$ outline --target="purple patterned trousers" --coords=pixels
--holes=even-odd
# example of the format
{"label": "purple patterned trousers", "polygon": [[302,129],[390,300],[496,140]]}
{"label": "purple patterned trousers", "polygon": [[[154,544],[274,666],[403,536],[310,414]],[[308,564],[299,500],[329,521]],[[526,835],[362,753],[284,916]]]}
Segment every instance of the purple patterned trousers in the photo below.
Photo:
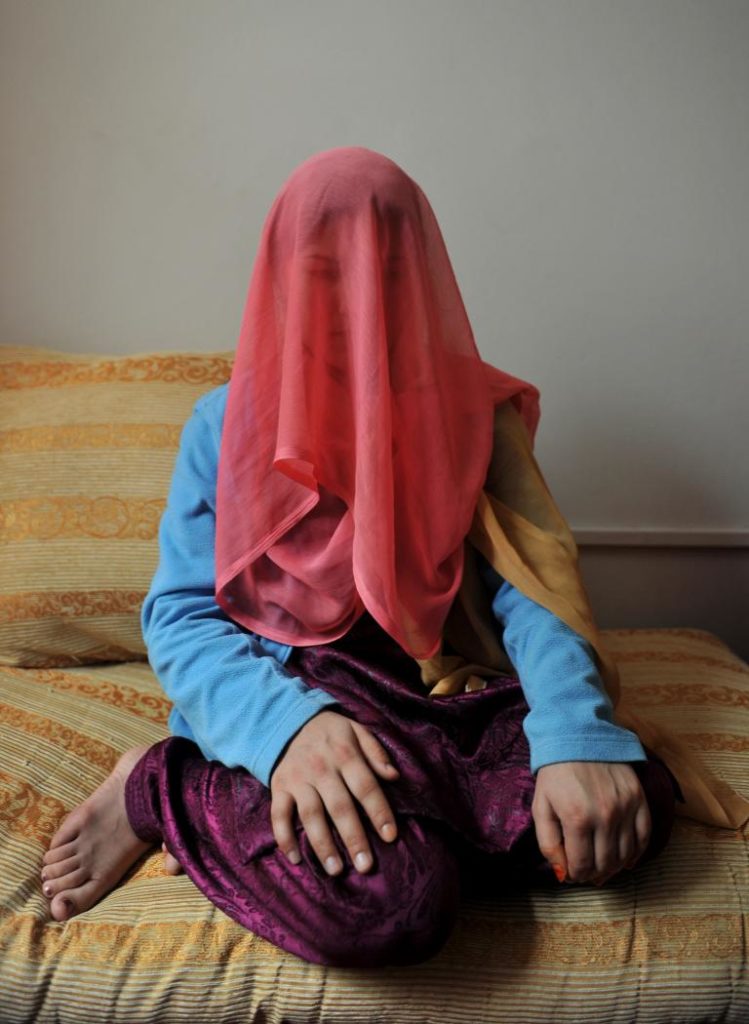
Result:
{"label": "purple patterned trousers", "polygon": [[[438,952],[453,930],[462,893],[500,892],[516,886],[559,884],[537,845],[531,810],[535,784],[522,722],[529,709],[516,676],[501,675],[489,680],[486,689],[437,698],[427,697],[416,663],[366,613],[346,636],[331,644],[295,649],[288,666],[310,685],[322,687],[340,702],[339,711],[373,731],[401,773],[396,781],[379,780],[397,819],[398,835],[394,843],[381,840],[362,808],[358,808],[375,861],[368,873],[357,872],[334,826],[330,829],[345,869],[332,877],[321,866],[296,813],[295,824],[302,863],[293,866],[275,844],[270,817],[271,791],[247,771],[204,759],[195,742],[174,736],[152,746],[133,769],[126,786],[126,808],[134,832],[145,841],[165,844],[200,891],[218,908],[254,933],[308,961],[335,966],[374,967],[422,962]],[[680,790],[671,772],[650,750],[647,762],[631,762],[646,793],[652,820],[650,844],[639,865],[655,856],[668,843]]]}

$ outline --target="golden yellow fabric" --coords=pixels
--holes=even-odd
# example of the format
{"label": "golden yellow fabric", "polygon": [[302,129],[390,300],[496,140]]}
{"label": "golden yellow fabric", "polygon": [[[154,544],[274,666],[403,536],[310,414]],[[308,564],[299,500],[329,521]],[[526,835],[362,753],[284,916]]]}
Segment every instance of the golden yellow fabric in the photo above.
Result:
{"label": "golden yellow fabric", "polygon": [[27,666],[60,666],[146,657],[140,626],[140,609],[158,562],[158,527],[165,505],[181,431],[198,396],[230,378],[233,353],[162,352],[120,357],[64,353],[32,346],[0,347],[0,643],[0,664]]}
{"label": "golden yellow fabric", "polygon": [[459,655],[441,656],[419,662],[423,681],[432,694],[445,694],[475,687],[478,676],[507,669],[508,657],[491,635],[491,613],[476,584],[471,544],[479,551],[509,583],[560,618],[593,646],[602,678],[614,706],[616,721],[631,730],[670,767],[681,787],[686,803],[677,803],[677,814],[723,828],[740,828],[749,818],[749,801],[716,776],[672,728],[637,713],[622,696],[617,666],[596,626],[590,602],[579,571],[577,547],[569,527],[557,507],[535,459],[524,422],[509,401],[496,409],[493,456],[466,545],[467,572],[443,634]]}
{"label": "golden yellow fabric", "polygon": [[[243,929],[210,904],[185,876],[167,876],[156,848],[145,855],[114,890],[90,910],[64,924],[51,921],[38,879],[42,855],[64,816],[104,780],[121,752],[136,744],[150,744],[166,736],[169,705],[147,662],[133,662],[60,669],[0,667],[0,1021],[16,1024],[132,1024],[167,1022],[284,1020],[292,1024],[420,1023],[426,1019],[448,1024],[571,1024],[594,1020],[648,1024],[743,1020],[749,1000],[746,894],[749,890],[749,835],[678,819],[669,845],[655,860],[612,879],[605,887],[567,886],[464,895],[456,928],[440,954],[423,964],[372,971],[328,968],[304,962]],[[624,701],[652,721],[672,725],[715,774],[735,788],[746,788],[749,744],[749,668],[716,637],[700,630],[603,630],[600,636],[619,672]]]}

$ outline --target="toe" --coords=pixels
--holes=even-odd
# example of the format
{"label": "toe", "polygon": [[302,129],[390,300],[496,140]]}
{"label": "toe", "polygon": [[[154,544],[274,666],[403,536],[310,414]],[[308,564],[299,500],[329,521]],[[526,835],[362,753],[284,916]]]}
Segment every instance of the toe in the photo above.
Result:
{"label": "toe", "polygon": [[90,877],[84,869],[78,868],[58,878],[45,881],[42,886],[42,890],[44,894],[48,899],[52,899],[61,893],[72,888],[82,886]]}
{"label": "toe", "polygon": [[53,918],[58,921],[65,921],[79,912],[74,902],[67,896],[59,895],[52,900],[50,907],[50,911]]}
{"label": "toe", "polygon": [[50,842],[50,850],[55,849],[72,841],[76,838],[80,831],[79,823],[72,814],[65,819],[52,838]]}
{"label": "toe", "polygon": [[90,879],[76,887],[70,887],[56,894],[50,905],[51,914],[55,920],[64,921],[88,909],[96,903],[103,895],[100,881]]}
{"label": "toe", "polygon": [[80,867],[80,859],[76,856],[72,856],[63,860],[49,864],[44,866],[41,873],[41,878],[43,882],[59,878],[70,873]]}
{"label": "toe", "polygon": [[162,843],[161,849],[164,855],[164,870],[171,875],[176,875],[182,872],[182,868],[179,862],[168,850],[165,843]]}
{"label": "toe", "polygon": [[43,856],[43,864],[48,865],[60,862],[71,857],[76,852],[76,842],[72,842],[59,846],[54,849],[50,848]]}
{"label": "toe", "polygon": [[176,875],[182,873],[182,868],[179,862],[170,854],[166,854],[164,861],[164,867],[167,873],[171,875]]}
{"label": "toe", "polygon": [[90,797],[74,809],[63,822],[54,835],[50,843],[50,852],[75,840],[95,823],[97,816],[96,801]]}

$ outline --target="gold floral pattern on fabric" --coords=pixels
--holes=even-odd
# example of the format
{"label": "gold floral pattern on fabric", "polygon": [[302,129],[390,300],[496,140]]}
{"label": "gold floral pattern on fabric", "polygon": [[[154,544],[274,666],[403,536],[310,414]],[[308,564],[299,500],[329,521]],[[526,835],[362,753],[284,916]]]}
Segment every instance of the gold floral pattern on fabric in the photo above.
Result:
{"label": "gold floral pattern on fabric", "polygon": [[586,921],[543,921],[530,919],[524,922],[488,920],[479,922],[470,917],[471,945],[479,946],[484,939],[483,949],[502,948],[504,959],[517,965],[532,963],[566,964],[571,966],[610,968],[613,964],[659,960],[686,964],[697,961],[739,960],[744,950],[744,938],[734,916],[727,913],[714,913],[671,916],[664,913],[628,919]]}
{"label": "gold floral pattern on fabric", "polygon": [[193,355],[179,354],[171,355],[165,354],[105,359],[99,358],[68,360],[61,353],[60,358],[41,361],[19,361],[0,363],[0,389],[13,390],[44,387],[49,388],[84,384],[172,382],[211,386],[218,386],[230,379],[232,362],[227,356],[202,354]]}
{"label": "gold floral pattern on fabric", "polygon": [[0,769],[0,825],[14,834],[47,841],[57,829],[62,818],[68,810],[60,800],[41,793],[28,782],[17,778]]}
{"label": "gold floral pattern on fabric", "polygon": [[626,652],[614,651],[614,658],[618,664],[652,663],[695,664],[709,668],[715,668],[744,675],[746,674],[746,666],[736,659],[730,660],[726,658],[715,658],[707,654],[698,656],[674,651],[654,650],[638,650]]}
{"label": "gold floral pattern on fabric", "polygon": [[638,920],[638,934],[642,936],[641,955],[671,963],[676,960],[685,964],[715,960],[739,959],[745,951],[745,938],[736,918],[724,913],[713,912],[696,915],[664,915],[644,916]]}
{"label": "gold floral pattern on fabric", "polygon": [[100,768],[108,774],[113,769],[120,754],[114,747],[109,745],[66,726],[60,722],[11,705],[0,702],[0,720],[5,725],[18,730],[25,735],[46,740],[81,758],[91,765]]}
{"label": "gold floral pattern on fabric", "polygon": [[166,504],[165,499],[139,499],[110,496],[87,497],[83,495],[68,496],[48,496],[0,502],[0,542],[59,539],[65,537],[86,537],[100,539],[136,540],[149,541],[157,537],[159,521]]}
{"label": "gold floral pattern on fabric", "polygon": [[749,751],[749,736],[732,735],[717,733],[693,733],[689,732],[689,746],[706,751],[727,751],[741,753]]}
{"label": "gold floral pattern on fabric", "polygon": [[694,640],[703,645],[712,646],[726,653],[730,653],[723,642],[719,637],[704,630],[696,628],[675,627],[643,628],[630,628],[619,627],[602,630],[607,639],[615,641],[620,638],[626,643],[630,638],[642,643],[646,640],[665,640],[669,638]]}
{"label": "gold floral pattern on fabric", "polygon": [[48,618],[61,618],[80,619],[94,616],[127,614],[138,611],[146,595],[146,591],[118,590],[109,590],[36,592],[0,595],[0,622],[20,622],[31,619]]}
{"label": "gold floral pattern on fabric", "polygon": [[181,433],[199,397],[230,380],[234,351],[150,352],[124,356],[64,352],[36,346],[0,346],[0,395],[4,395],[0,453],[0,546],[8,550],[0,568],[0,662],[11,665],[71,667],[80,664],[144,659],[146,651],[139,624],[140,610],[158,563],[158,528],[165,508]]}
{"label": "gold floral pattern on fabric", "polygon": [[[148,964],[171,963],[176,956],[177,961],[211,962],[218,964],[226,961],[228,941],[238,946],[237,952],[243,951],[247,956],[278,960],[287,955],[277,947],[258,936],[237,927],[234,936],[224,927],[206,927],[206,922],[191,922],[179,930],[180,939],[168,933],[170,928],[175,931],[171,922],[158,922],[151,924],[142,924],[138,929],[138,944],[143,956],[143,962]],[[130,926],[100,922],[77,922],[73,920],[68,925],[75,933],[76,922],[80,925],[79,934],[73,939],[77,956],[88,959],[100,959],[96,948],[121,948],[131,938]]]}
{"label": "gold floral pattern on fabric", "polygon": [[11,429],[0,432],[0,453],[104,449],[144,449],[148,450],[171,449],[177,450],[182,427],[166,423],[74,423],[55,426],[46,425]]}
{"label": "gold floral pattern on fabric", "polygon": [[727,686],[718,686],[705,683],[664,683],[638,684],[632,691],[632,701],[639,706],[701,705],[709,707],[749,708],[749,692]]}
{"label": "gold floral pattern on fabric", "polygon": [[[75,963],[87,962],[120,970],[126,969],[125,963],[117,964],[112,960],[117,951],[130,950],[133,938],[137,936],[137,969],[213,964],[220,969],[235,958],[250,965],[260,960],[277,962],[290,959],[287,953],[229,920],[210,921],[199,916],[203,898],[198,895],[192,919],[182,920],[177,917],[155,922],[140,922],[136,925],[92,921],[84,917],[73,918],[64,927],[51,920],[47,926],[35,916],[27,913],[13,915],[11,920],[0,918],[3,938],[10,944],[33,950],[33,959],[40,963],[47,963],[60,954],[64,935],[64,957]],[[147,890],[130,884],[130,893],[139,907],[147,897]],[[184,878],[175,883],[190,885]],[[136,881],[133,875],[124,885]]]}
{"label": "gold floral pattern on fabric", "polygon": [[69,673],[55,669],[47,669],[4,667],[1,671],[16,678],[52,687],[56,691],[74,694],[98,702],[122,709],[137,716],[159,724],[165,724],[172,706],[171,702],[157,691],[149,692],[123,684],[116,684],[98,675],[85,675],[81,673]]}

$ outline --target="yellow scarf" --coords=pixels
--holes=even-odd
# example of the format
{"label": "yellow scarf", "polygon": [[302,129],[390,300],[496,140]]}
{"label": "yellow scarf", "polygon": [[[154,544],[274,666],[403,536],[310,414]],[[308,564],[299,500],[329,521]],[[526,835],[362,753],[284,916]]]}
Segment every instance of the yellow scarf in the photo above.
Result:
{"label": "yellow scarf", "polygon": [[443,637],[459,655],[438,655],[418,663],[430,696],[446,695],[484,687],[483,677],[515,671],[502,645],[474,557],[477,549],[504,579],[562,620],[592,645],[600,674],[615,710],[615,722],[631,730],[668,765],[681,787],[685,802],[676,804],[676,814],[723,828],[740,828],[749,818],[749,801],[715,776],[685,742],[669,729],[648,720],[632,710],[622,696],[617,666],[604,644],[596,626],[578,566],[578,551],[573,535],[555,503],[535,459],[525,425],[510,401],[496,407],[493,457],[465,546],[465,568],[462,583],[443,629]]}

